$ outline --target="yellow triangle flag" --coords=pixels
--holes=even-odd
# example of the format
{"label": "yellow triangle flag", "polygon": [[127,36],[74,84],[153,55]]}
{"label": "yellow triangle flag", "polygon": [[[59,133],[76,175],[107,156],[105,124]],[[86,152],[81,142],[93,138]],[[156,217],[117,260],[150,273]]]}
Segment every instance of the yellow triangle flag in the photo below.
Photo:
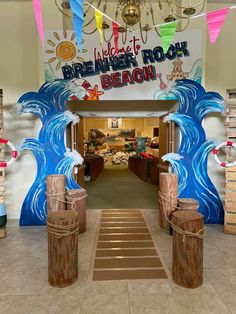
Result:
{"label": "yellow triangle flag", "polygon": [[102,36],[102,22],[103,16],[102,12],[99,11],[95,9],[95,13],[96,25],[98,32],[99,30],[100,36],[100,40],[102,46],[103,37]]}

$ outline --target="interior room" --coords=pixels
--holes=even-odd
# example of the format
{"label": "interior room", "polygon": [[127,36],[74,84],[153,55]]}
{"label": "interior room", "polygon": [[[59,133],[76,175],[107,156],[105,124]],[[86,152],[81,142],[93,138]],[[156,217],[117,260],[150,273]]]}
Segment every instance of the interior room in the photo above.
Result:
{"label": "interior room", "polygon": [[[159,118],[84,118],[85,156],[85,187],[89,195],[87,199],[88,203],[88,208],[109,208],[113,206],[116,208],[136,208],[143,207],[145,203],[150,202],[148,208],[155,208],[157,200],[156,197],[159,171],[158,167],[159,155]],[[100,183],[102,183],[101,198],[102,204],[99,203],[100,198],[93,197],[99,187]],[[123,191],[129,190],[131,202],[124,201]],[[155,185],[155,188],[144,184],[141,186],[143,193],[137,188],[140,184],[140,180]],[[137,155],[145,156],[139,164],[137,162]],[[90,165],[96,156],[96,166]],[[133,188],[130,187],[130,181],[133,177]],[[118,182],[122,175],[122,182]],[[106,199],[109,195],[110,202]],[[111,192],[115,190],[115,195]],[[164,144],[167,141],[165,137]],[[102,193],[103,191],[107,191],[107,193]],[[89,183],[96,180],[97,182]],[[101,160],[100,165],[98,159]],[[142,201],[143,197],[146,200]]]}
{"label": "interior room", "polygon": [[235,0],[13,0],[0,0],[0,32],[2,44],[0,65],[0,313],[13,314],[59,313],[96,314],[188,314],[234,314],[236,307],[236,204],[236,65],[234,61],[236,8]]}

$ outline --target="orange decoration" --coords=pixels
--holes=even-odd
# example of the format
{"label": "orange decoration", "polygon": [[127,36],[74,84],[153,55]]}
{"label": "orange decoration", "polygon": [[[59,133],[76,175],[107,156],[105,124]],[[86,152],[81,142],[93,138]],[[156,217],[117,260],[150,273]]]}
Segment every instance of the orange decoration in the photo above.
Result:
{"label": "orange decoration", "polygon": [[95,85],[93,89],[87,89],[87,90],[89,94],[88,98],[86,99],[89,100],[99,100],[99,96],[103,95],[105,93],[102,91],[98,91],[98,85]]}

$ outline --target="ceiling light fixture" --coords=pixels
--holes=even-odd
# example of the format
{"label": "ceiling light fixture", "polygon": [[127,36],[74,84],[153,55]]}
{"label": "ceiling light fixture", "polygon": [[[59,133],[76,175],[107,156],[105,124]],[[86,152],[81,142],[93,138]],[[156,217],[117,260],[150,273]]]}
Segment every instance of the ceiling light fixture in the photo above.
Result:
{"label": "ceiling light fixture", "polygon": [[[200,14],[204,9],[207,0],[181,0],[183,1],[175,0],[123,0],[107,1],[95,0],[97,1],[89,0],[91,1],[84,4],[84,12],[85,20],[83,28],[83,32],[86,34],[93,34],[96,30],[96,24],[94,15],[94,11],[91,5],[111,17],[111,19],[119,23],[120,24],[119,31],[122,35],[123,44],[125,44],[127,37],[127,30],[133,31],[140,30],[142,40],[145,44],[147,37],[149,31],[153,28],[160,37],[159,31],[156,26],[163,23],[172,22],[176,20],[186,21],[178,27],[177,31],[184,31],[188,26],[190,17]],[[72,18],[72,12],[71,12],[69,0],[54,0],[56,6],[61,13],[67,18]],[[106,38],[106,31],[111,28],[110,21],[107,21],[103,21],[103,32],[104,40],[107,42],[112,39],[112,33],[110,38]],[[147,36],[142,36],[144,31]]]}

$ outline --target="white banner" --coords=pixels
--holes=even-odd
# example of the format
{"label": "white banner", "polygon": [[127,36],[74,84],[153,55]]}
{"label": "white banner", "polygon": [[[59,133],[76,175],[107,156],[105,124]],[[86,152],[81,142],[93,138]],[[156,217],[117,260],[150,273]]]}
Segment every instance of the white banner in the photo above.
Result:
{"label": "white banner", "polygon": [[[91,35],[84,35],[83,49],[80,53],[77,46],[74,31],[53,31],[45,33],[45,51],[44,55],[45,67],[45,77],[47,82],[58,78],[63,79],[73,79],[73,83],[80,88],[80,92],[76,98],[91,100],[101,99],[106,100],[151,99],[167,99],[166,92],[170,86],[178,79],[190,79],[201,82],[202,76],[202,35],[201,31],[189,30],[191,31],[180,32],[175,34],[172,44],[165,55],[161,45],[161,38],[153,31],[149,32],[146,44],[144,44],[138,34],[134,33],[128,33],[126,43],[122,45],[121,34],[120,32],[119,45],[119,54],[116,55],[113,39],[107,43],[104,40],[103,47],[100,46],[100,41],[98,31]],[[106,32],[106,37],[111,37]]]}

